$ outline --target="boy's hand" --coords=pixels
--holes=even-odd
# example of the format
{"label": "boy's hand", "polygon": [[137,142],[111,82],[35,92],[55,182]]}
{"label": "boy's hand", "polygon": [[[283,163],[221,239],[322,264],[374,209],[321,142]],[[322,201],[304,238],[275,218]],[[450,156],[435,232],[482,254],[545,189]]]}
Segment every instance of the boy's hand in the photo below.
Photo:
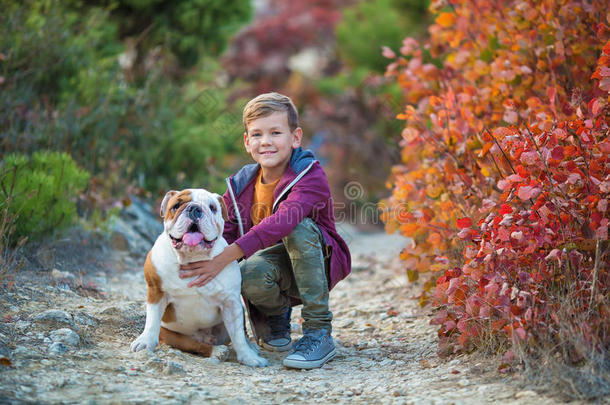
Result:
{"label": "boy's hand", "polygon": [[222,271],[226,267],[219,262],[217,255],[213,260],[193,262],[180,266],[179,278],[187,278],[195,276],[200,276],[188,283],[187,287],[200,287],[208,283]]}
{"label": "boy's hand", "polygon": [[179,278],[186,278],[196,276],[200,276],[188,283],[187,287],[200,287],[210,282],[215,277],[230,263],[244,256],[244,252],[242,250],[237,244],[233,243],[225,248],[222,252],[211,260],[194,262],[183,265],[180,266]]}

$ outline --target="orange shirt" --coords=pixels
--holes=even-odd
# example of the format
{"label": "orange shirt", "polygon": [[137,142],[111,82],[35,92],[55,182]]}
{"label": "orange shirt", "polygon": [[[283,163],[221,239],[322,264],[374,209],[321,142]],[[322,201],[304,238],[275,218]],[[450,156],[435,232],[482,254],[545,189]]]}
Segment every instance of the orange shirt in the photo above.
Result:
{"label": "orange shirt", "polygon": [[268,184],[262,184],[262,170],[259,170],[254,189],[254,194],[253,205],[251,211],[251,216],[253,225],[257,225],[265,218],[271,215],[273,204],[273,192],[280,179]]}

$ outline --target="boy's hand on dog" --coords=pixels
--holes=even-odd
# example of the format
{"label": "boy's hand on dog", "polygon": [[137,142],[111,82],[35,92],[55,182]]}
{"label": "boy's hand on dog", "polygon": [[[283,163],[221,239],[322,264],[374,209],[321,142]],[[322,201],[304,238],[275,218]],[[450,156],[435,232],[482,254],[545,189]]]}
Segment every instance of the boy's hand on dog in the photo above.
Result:
{"label": "boy's hand on dog", "polygon": [[231,262],[245,256],[242,250],[237,244],[231,244],[225,248],[223,252],[218,255],[211,260],[205,261],[199,261],[186,264],[180,266],[180,271],[179,278],[185,278],[200,276],[188,283],[187,287],[200,287],[208,283],[213,279]]}
{"label": "boy's hand on dog", "polygon": [[216,277],[225,266],[225,265],[217,262],[218,255],[216,258],[208,261],[200,261],[189,263],[185,265],[181,265],[179,277],[185,278],[200,276],[188,283],[187,287],[200,287],[206,284]]}

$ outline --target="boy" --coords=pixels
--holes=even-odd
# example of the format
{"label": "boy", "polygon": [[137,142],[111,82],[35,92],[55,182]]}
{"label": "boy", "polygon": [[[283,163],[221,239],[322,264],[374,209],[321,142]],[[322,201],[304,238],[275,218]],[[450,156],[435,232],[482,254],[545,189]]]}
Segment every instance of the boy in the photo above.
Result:
{"label": "boy", "polygon": [[298,113],[290,98],[276,93],[262,94],[248,102],[243,113],[245,147],[256,163],[247,165],[227,180],[228,189],[223,198],[230,218],[225,222],[224,237],[230,245],[211,261],[192,263],[183,267],[182,277],[200,276],[188,286],[200,286],[208,282],[231,261],[244,258],[240,264],[242,275],[242,293],[246,300],[256,340],[262,341],[263,348],[274,351],[286,351],[291,349],[290,324],[291,306],[302,303],[303,337],[299,339],[283,362],[284,366],[296,368],[316,368],[333,358],[336,352],[331,335],[332,314],[328,307],[328,291],[350,272],[350,254],[346,244],[336,231],[331,197],[325,173],[310,151],[301,149],[302,130],[298,125]]}

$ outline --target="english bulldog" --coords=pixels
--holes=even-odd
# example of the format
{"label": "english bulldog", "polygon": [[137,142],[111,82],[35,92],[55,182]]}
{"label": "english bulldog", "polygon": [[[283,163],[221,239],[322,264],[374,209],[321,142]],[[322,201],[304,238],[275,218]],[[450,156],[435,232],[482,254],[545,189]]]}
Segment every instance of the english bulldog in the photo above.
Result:
{"label": "english bulldog", "polygon": [[256,346],[245,337],[243,305],[240,297],[241,287],[241,273],[236,261],[227,266],[212,280],[201,287],[187,287],[188,282],[195,278],[179,279],[180,265],[196,261],[209,260],[222,252],[228,244],[222,236],[227,211],[221,196],[202,189],[187,189],[182,191],[169,191],[161,203],[160,214],[164,221],[164,232],[158,237],[146,259],[144,273],[147,286],[146,320],[143,333],[131,343],[131,350],[136,352],[145,349],[152,352],[160,341],[181,350],[209,357],[230,340],[240,362],[249,366],[267,366],[269,362],[257,354]]}

